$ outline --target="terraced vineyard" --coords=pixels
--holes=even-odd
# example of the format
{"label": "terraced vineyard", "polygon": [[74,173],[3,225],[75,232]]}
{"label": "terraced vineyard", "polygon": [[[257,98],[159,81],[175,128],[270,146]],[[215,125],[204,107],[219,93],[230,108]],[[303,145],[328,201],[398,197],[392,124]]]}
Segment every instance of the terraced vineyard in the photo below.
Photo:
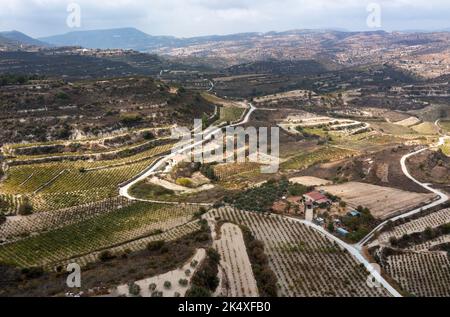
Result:
{"label": "terraced vineyard", "polygon": [[271,267],[278,279],[279,285],[279,296],[300,297],[340,296],[344,297],[357,296],[386,296],[390,294],[383,288],[370,288],[366,282],[369,275],[350,254],[321,234],[303,224],[272,215],[263,215],[255,213],[239,211],[228,207],[211,211],[210,216],[218,220],[222,220],[244,225],[250,229],[256,238],[264,243]]}
{"label": "terraced vineyard", "polygon": [[116,198],[107,199],[102,201],[55,211],[37,213],[24,217],[8,217],[4,223],[0,225],[0,241],[17,240],[28,236],[33,233],[37,233],[45,231],[51,230],[92,218],[96,216],[119,210],[132,204],[132,202],[122,197],[114,197]]}
{"label": "terraced vineyard", "polygon": [[29,237],[19,241],[0,246],[0,262],[22,267],[27,267],[46,264],[84,255],[100,250],[110,248],[163,231],[169,230],[189,222],[198,210],[196,206],[172,206],[144,203],[139,202],[119,210],[102,215],[35,236]]}
{"label": "terraced vineyard", "polygon": [[90,263],[93,263],[98,261],[100,254],[106,250],[113,255],[120,255],[126,253],[139,251],[145,249],[150,242],[159,241],[176,241],[183,237],[200,230],[200,223],[197,221],[193,221],[166,231],[161,234],[153,235],[128,242],[116,247],[113,247],[99,251],[93,252],[86,255],[63,261],[58,261],[45,265],[45,269],[52,270],[59,266],[65,266],[71,263],[76,263],[82,267]]}
{"label": "terraced vineyard", "polygon": [[30,197],[35,212],[54,210],[80,205],[116,196],[118,191],[118,185],[134,177],[156,160],[157,156],[171,150],[172,144],[159,146],[130,157],[116,160],[61,162],[12,166],[8,172],[8,177],[0,188],[4,192],[10,194],[21,194]]}

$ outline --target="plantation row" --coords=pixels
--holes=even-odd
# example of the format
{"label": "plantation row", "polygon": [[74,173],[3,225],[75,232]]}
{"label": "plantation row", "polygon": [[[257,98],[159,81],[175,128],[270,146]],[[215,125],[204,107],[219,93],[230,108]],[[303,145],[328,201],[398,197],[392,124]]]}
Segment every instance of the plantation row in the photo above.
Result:
{"label": "plantation row", "polygon": [[219,165],[214,168],[215,175],[219,178],[218,179],[222,181],[242,173],[255,171],[256,170],[260,168],[259,164],[255,163],[236,163],[234,164],[232,163],[230,164]]}
{"label": "plantation row", "polygon": [[2,185],[1,189],[5,192],[12,194],[18,193],[29,196],[35,212],[56,210],[105,199],[116,196],[118,191],[118,185],[132,178],[141,172],[156,160],[157,155],[170,149],[170,145],[166,145],[135,156],[132,161],[117,160],[104,162],[104,161],[89,162],[85,161],[56,163],[37,164],[11,167],[8,173],[8,178]]}
{"label": "plantation row", "polygon": [[404,254],[389,256],[385,270],[400,284],[403,289],[416,296],[425,297],[446,297],[450,296],[450,261],[448,256],[444,253],[421,253],[405,252]]}
{"label": "plantation row", "polygon": [[156,234],[129,242],[127,242],[119,246],[100,251],[96,251],[86,255],[68,260],[61,261],[48,264],[45,265],[45,269],[50,270],[48,271],[54,270],[59,266],[65,267],[71,263],[76,263],[82,267],[83,267],[90,263],[94,263],[99,261],[99,256],[106,251],[110,252],[110,254],[118,256],[122,254],[144,250],[150,242],[159,241],[166,241],[166,242],[178,240],[183,237],[200,230],[200,223],[197,221],[193,221],[166,231],[160,234]]}
{"label": "plantation row", "polygon": [[72,170],[85,171],[96,168],[105,169],[119,167],[125,165],[131,165],[142,162],[144,160],[153,158],[168,151],[173,147],[170,143],[165,145],[156,147],[133,156],[121,159],[92,161],[81,160],[76,161],[53,162],[38,164],[31,164],[23,166],[12,166],[8,174],[8,178],[5,184],[5,188],[14,190],[17,186],[20,192],[31,193],[50,180],[63,170]]}
{"label": "plantation row", "polygon": [[444,235],[435,239],[419,244],[415,245],[411,247],[407,248],[407,250],[414,251],[427,251],[436,246],[449,243],[450,245],[450,235]]}
{"label": "plantation row", "polygon": [[212,217],[237,223],[248,227],[257,239],[264,243],[269,260],[270,266],[277,276],[279,285],[279,296],[288,297],[319,297],[324,296],[333,297],[337,296],[342,297],[358,296],[363,297],[389,296],[388,292],[383,288],[371,288],[366,283],[369,273],[345,250],[321,234],[305,225],[273,215],[263,215],[255,213],[239,211],[228,207],[211,211]]}
{"label": "plantation row", "polygon": [[7,241],[13,239],[18,239],[23,238],[31,234],[55,229],[82,221],[103,214],[119,210],[130,205],[132,202],[122,197],[117,197],[102,201],[51,212],[45,212],[33,214],[26,217],[14,218],[7,218],[5,223],[0,226],[0,240]]}
{"label": "plantation row", "polygon": [[357,154],[359,152],[333,147],[327,146],[329,147],[323,147],[313,152],[309,153],[303,153],[290,159],[286,162],[281,165],[282,169],[287,170],[293,170],[304,169],[316,164],[323,163],[331,162],[351,157]]}
{"label": "plantation row", "polygon": [[138,202],[119,210],[102,215],[35,236],[29,237],[19,241],[0,246],[0,262],[22,267],[39,266],[91,253],[95,251],[113,247],[120,244],[154,234],[159,234],[163,231],[169,230],[186,223],[190,221],[199,208],[185,205],[171,206]]}
{"label": "plantation row", "polygon": [[214,247],[221,256],[221,260],[220,265],[225,272],[226,281],[228,294],[222,294],[228,297],[258,297],[258,290],[257,283],[254,276],[241,229],[237,226],[233,224],[224,224],[221,228],[221,239],[214,242]]}
{"label": "plantation row", "polygon": [[450,208],[438,211],[428,215],[397,226],[392,230],[382,233],[378,238],[381,243],[388,243],[391,238],[400,238],[405,235],[424,231],[428,228],[436,228],[440,226],[445,224],[450,223]]}
{"label": "plantation row", "polygon": [[9,194],[0,194],[0,214],[6,215],[8,216],[17,214],[21,205],[23,202],[23,197],[15,195]]}

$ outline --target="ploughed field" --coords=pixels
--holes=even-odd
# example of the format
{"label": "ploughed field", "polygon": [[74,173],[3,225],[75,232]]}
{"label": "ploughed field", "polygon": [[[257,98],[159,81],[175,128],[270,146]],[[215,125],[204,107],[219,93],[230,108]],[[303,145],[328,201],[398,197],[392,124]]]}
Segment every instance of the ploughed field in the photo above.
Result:
{"label": "ploughed field", "polygon": [[393,188],[355,182],[352,182],[339,185],[325,186],[321,188],[327,192],[340,197],[352,208],[356,208],[360,206],[368,207],[375,218],[382,219],[388,218],[396,214],[404,212],[431,201],[436,196],[433,194],[424,194],[409,192]]}

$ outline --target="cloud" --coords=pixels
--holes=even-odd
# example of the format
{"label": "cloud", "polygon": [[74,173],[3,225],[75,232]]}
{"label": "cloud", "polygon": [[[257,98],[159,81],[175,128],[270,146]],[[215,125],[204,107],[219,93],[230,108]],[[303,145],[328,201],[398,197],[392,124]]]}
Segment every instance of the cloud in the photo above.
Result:
{"label": "cloud", "polygon": [[82,10],[82,29],[90,29],[120,27],[136,27],[151,34],[167,34],[179,36],[190,36],[212,34],[223,34],[239,32],[281,30],[300,28],[343,28],[355,30],[366,29],[367,5],[372,2],[378,3],[382,6],[383,28],[388,30],[399,29],[436,29],[449,27],[450,2],[445,0],[276,0],[94,0],[7,0],[0,7],[0,28],[5,30],[16,29],[37,36],[41,36],[71,31],[66,24],[67,13],[67,5],[72,2],[78,3]]}

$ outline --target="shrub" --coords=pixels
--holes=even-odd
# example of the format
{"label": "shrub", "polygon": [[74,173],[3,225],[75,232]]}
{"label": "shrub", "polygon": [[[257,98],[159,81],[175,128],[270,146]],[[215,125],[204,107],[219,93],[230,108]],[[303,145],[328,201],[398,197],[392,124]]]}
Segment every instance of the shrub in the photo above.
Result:
{"label": "shrub", "polygon": [[115,258],[115,257],[110,251],[106,250],[106,251],[101,252],[98,257],[101,262],[106,262],[111,260]]}
{"label": "shrub", "polygon": [[127,125],[127,126],[134,125],[141,122],[143,119],[143,118],[140,114],[136,113],[126,113],[128,114],[123,114],[120,116],[120,120],[122,124]]}
{"label": "shrub", "polygon": [[164,288],[169,289],[173,286],[172,285],[170,281],[165,281],[164,284]]}
{"label": "shrub", "polygon": [[189,282],[187,279],[180,279],[179,281],[179,285],[180,285],[184,287],[188,286]]}
{"label": "shrub", "polygon": [[134,283],[129,283],[128,287],[129,291],[129,293],[133,296],[139,296],[141,292],[141,290],[140,286],[133,282]]}
{"label": "shrub", "polygon": [[151,296],[152,297],[163,297],[163,292],[157,291],[156,291],[152,293]]}
{"label": "shrub", "polygon": [[58,100],[59,99],[62,100],[66,100],[70,99],[68,95],[66,93],[62,92],[58,92],[56,96]]}
{"label": "shrub", "polygon": [[151,291],[155,291],[157,287],[158,286],[154,283],[151,283],[149,286],[149,290]]}
{"label": "shrub", "polygon": [[26,196],[23,201],[21,205],[19,207],[18,211],[19,215],[25,216],[30,215],[33,213],[33,208],[28,198]]}
{"label": "shrub", "polygon": [[152,252],[156,251],[160,251],[163,247],[165,245],[165,241],[163,240],[159,240],[157,241],[153,241],[147,244],[147,250]]}
{"label": "shrub", "polygon": [[186,296],[186,297],[197,298],[206,298],[211,297],[211,291],[206,288],[199,286],[194,285],[187,291]]}
{"label": "shrub", "polygon": [[193,183],[190,179],[186,178],[178,178],[176,182],[176,184],[181,186],[191,188],[193,187]]}
{"label": "shrub", "polygon": [[44,273],[44,269],[41,267],[30,267],[32,268],[28,268],[22,269],[22,274],[26,276],[25,277],[29,279],[33,279],[41,277]]}

